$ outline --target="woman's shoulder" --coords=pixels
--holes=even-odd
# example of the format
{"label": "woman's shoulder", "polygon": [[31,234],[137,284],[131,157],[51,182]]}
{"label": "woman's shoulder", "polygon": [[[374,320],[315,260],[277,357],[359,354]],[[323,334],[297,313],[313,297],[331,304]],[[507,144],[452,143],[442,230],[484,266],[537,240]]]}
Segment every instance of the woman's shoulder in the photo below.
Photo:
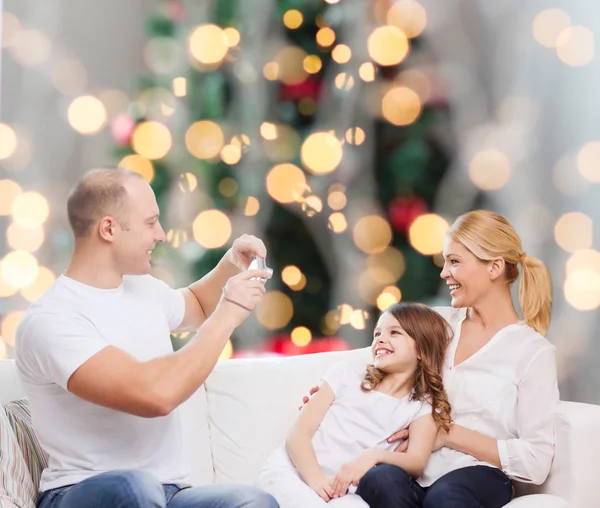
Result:
{"label": "woman's shoulder", "polygon": [[521,322],[511,328],[506,335],[513,342],[515,347],[517,347],[525,354],[531,358],[537,353],[544,351],[552,351],[556,349],[554,345],[545,337],[538,332],[533,328],[524,322]]}
{"label": "woman's shoulder", "polygon": [[454,330],[463,314],[462,313],[465,309],[442,306],[436,306],[431,308],[442,316],[450,325]]}

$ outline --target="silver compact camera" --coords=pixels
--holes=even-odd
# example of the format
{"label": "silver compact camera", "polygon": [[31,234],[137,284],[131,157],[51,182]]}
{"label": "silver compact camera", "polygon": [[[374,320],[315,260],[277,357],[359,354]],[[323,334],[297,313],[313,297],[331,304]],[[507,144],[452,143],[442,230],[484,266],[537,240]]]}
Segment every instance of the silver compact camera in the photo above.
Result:
{"label": "silver compact camera", "polygon": [[[272,273],[272,269],[266,265],[265,259],[257,256],[253,256],[250,264],[247,270],[253,270],[255,269],[268,271],[268,272]],[[267,279],[260,277],[254,277],[250,280],[258,280],[262,282],[262,283],[266,283]]]}

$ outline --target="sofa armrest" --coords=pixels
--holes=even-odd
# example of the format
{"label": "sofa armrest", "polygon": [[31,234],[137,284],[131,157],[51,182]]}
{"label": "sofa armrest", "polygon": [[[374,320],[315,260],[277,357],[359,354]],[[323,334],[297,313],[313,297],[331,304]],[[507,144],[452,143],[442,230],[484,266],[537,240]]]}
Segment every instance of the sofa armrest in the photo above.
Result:
{"label": "sofa armrest", "polygon": [[517,498],[510,502],[505,508],[569,508],[568,502],[561,498],[555,496],[544,494],[540,494],[536,495],[530,495]]}
{"label": "sofa armrest", "polygon": [[591,507],[600,506],[600,490],[597,485],[600,477],[600,439],[597,432],[600,427],[600,406],[587,404],[561,401],[556,414],[554,427],[556,443],[554,460],[549,477],[542,486],[535,486],[519,484],[516,487],[519,494],[543,493],[554,495],[567,500],[572,507]]}

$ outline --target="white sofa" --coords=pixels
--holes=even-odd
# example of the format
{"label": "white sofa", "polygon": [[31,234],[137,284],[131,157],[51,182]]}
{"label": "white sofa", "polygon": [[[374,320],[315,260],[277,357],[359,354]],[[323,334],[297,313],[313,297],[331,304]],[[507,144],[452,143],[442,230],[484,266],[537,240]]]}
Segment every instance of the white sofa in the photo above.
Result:
{"label": "white sofa", "polygon": [[[368,348],[347,352],[337,352],[282,358],[239,359],[220,362],[203,387],[181,407],[181,411],[187,451],[192,468],[192,479],[195,484],[218,483],[252,483],[257,473],[270,451],[282,442],[288,429],[295,418],[302,398],[332,363],[344,357],[366,362],[370,359]],[[541,487],[517,485],[518,496],[509,504],[509,508],[600,508],[600,406],[566,402],[561,402],[555,418],[556,442],[556,454],[551,473],[545,484]],[[0,403],[5,403],[24,396],[11,360],[0,361]]]}

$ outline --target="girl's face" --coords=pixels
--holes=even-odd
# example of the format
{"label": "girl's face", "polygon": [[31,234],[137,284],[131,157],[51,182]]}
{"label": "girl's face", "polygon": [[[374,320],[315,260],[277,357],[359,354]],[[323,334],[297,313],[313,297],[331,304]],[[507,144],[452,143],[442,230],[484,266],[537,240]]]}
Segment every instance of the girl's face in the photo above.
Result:
{"label": "girl's face", "polygon": [[416,341],[404,331],[397,319],[390,312],[384,312],[379,319],[374,332],[374,338],[372,346],[372,351],[375,367],[387,373],[415,371],[420,356],[417,351]]}
{"label": "girl's face", "polygon": [[443,251],[444,261],[443,269],[440,275],[447,283],[452,300],[451,304],[453,308],[473,307],[475,302],[479,301],[489,291],[491,283],[489,268],[489,263],[482,262],[462,244],[454,241],[451,237],[447,237],[445,243]]}

